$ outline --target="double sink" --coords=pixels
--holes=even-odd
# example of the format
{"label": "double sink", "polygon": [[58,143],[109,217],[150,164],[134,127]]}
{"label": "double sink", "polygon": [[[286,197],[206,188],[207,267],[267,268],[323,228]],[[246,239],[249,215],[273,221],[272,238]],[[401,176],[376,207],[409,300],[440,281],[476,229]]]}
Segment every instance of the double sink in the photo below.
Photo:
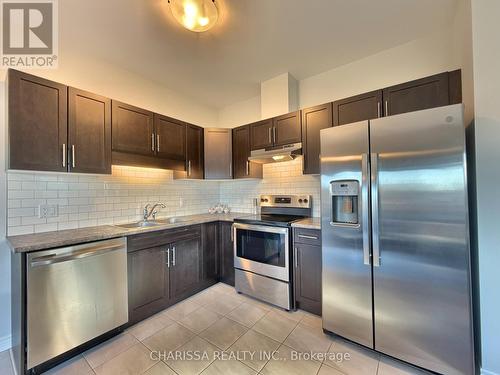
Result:
{"label": "double sink", "polygon": [[126,229],[136,229],[154,227],[164,225],[187,222],[190,220],[186,219],[177,217],[171,217],[173,218],[164,219],[160,219],[153,221],[142,221],[130,223],[122,224],[116,224],[115,226]]}

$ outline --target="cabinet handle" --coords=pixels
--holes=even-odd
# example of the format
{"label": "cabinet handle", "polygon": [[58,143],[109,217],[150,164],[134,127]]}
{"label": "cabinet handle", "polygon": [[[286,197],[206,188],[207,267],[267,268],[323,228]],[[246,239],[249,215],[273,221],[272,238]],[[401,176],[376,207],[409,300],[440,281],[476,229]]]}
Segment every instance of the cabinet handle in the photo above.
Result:
{"label": "cabinet handle", "polygon": [[273,127],[273,143],[276,143],[276,127]]}
{"label": "cabinet handle", "polygon": [[67,144],[63,143],[62,148],[62,166],[65,167],[66,167],[66,155],[67,153],[66,149],[66,145]]}
{"label": "cabinet handle", "polygon": [[233,224],[231,227],[231,242],[234,242],[234,236],[236,229]]}
{"label": "cabinet handle", "polygon": [[307,239],[318,240],[318,237],[314,236],[305,235],[299,234],[298,237],[301,238]]}
{"label": "cabinet handle", "polygon": [[160,135],[157,134],[156,138],[157,140],[156,144],[157,152],[160,152]]}
{"label": "cabinet handle", "polygon": [[247,159],[246,164],[246,175],[248,176],[250,173],[249,162]]}
{"label": "cabinet handle", "polygon": [[189,159],[188,164],[188,177],[191,176],[191,162]]}
{"label": "cabinet handle", "polygon": [[377,102],[377,118],[380,118],[381,116],[381,103],[379,102]]}
{"label": "cabinet handle", "polygon": [[272,128],[268,128],[268,139],[269,143],[272,143]]}
{"label": "cabinet handle", "polygon": [[229,177],[232,177],[232,161],[230,161],[229,166]]}
{"label": "cabinet handle", "polygon": [[388,100],[385,100],[385,115],[387,116],[391,115],[389,113],[388,104]]}
{"label": "cabinet handle", "polygon": [[154,133],[152,133],[151,136],[151,148],[154,153],[155,150],[155,140]]}
{"label": "cabinet handle", "polygon": [[168,249],[170,248],[166,249],[167,260],[167,264],[166,262],[168,268],[170,268],[170,249]]}
{"label": "cabinet handle", "polygon": [[72,168],[75,168],[76,166],[75,150],[75,145],[72,145]]}
{"label": "cabinet handle", "polygon": [[176,264],[176,248],[174,245],[172,248],[172,266],[175,266]]}
{"label": "cabinet handle", "polygon": [[298,268],[298,252],[297,248],[294,248],[294,256],[295,268]]}

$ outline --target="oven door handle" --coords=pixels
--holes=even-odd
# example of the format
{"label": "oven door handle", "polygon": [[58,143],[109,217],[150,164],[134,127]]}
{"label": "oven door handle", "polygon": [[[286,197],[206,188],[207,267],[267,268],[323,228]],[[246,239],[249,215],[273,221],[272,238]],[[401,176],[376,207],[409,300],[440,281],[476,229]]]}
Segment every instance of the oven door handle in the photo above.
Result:
{"label": "oven door handle", "polygon": [[236,230],[240,229],[245,230],[262,232],[269,233],[273,233],[282,234],[286,235],[289,234],[289,229],[291,228],[285,227],[280,227],[261,225],[250,224],[240,223],[234,223],[233,226],[234,230],[234,234],[236,234]]}

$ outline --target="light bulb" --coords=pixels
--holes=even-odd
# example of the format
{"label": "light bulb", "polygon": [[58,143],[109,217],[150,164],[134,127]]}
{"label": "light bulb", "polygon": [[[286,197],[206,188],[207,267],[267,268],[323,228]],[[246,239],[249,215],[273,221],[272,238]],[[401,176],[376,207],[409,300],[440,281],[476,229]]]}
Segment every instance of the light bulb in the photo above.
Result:
{"label": "light bulb", "polygon": [[218,21],[218,10],[214,0],[168,0],[174,18],[182,25],[190,31],[201,32],[209,30]]}

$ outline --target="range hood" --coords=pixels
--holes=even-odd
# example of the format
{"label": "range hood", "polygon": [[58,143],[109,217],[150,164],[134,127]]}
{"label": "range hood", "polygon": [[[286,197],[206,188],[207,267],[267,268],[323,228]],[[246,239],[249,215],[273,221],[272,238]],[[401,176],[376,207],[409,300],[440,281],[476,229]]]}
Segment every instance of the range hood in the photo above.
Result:
{"label": "range hood", "polygon": [[249,161],[262,164],[280,162],[289,161],[294,159],[302,153],[302,143],[295,143],[282,146],[272,147],[261,149],[251,151],[251,155],[248,159]]}

